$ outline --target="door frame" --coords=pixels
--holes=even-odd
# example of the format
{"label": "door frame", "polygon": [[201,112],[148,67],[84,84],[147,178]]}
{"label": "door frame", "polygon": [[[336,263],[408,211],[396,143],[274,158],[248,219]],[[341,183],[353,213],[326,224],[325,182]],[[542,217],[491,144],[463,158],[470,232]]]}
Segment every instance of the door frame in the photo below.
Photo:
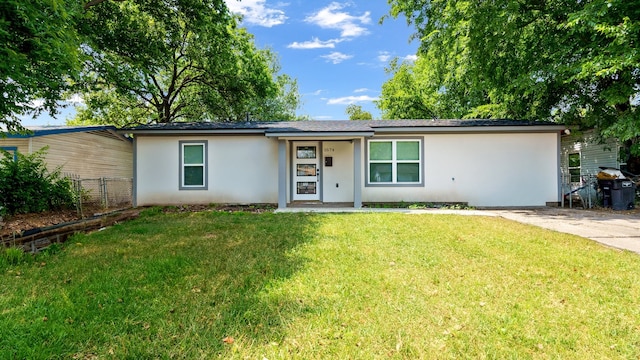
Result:
{"label": "door frame", "polygon": [[[322,202],[322,197],[322,141],[291,141],[291,196],[292,201],[303,201]],[[315,158],[308,158],[304,157],[298,158],[298,147],[315,147]],[[309,194],[298,194],[298,188],[299,184],[306,183],[307,187],[313,184],[315,193]],[[315,166],[315,172],[311,175],[298,175],[298,166],[300,165],[308,167]],[[305,172],[305,168],[301,168],[301,172]]]}

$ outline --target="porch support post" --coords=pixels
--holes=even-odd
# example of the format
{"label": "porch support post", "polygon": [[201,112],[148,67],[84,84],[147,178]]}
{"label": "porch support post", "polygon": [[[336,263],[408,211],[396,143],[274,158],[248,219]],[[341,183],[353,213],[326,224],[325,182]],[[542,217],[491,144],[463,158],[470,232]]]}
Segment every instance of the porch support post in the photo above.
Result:
{"label": "porch support post", "polygon": [[362,207],[362,199],[361,195],[362,189],[362,158],[361,154],[362,152],[361,147],[362,139],[354,139],[354,152],[353,150],[354,158],[354,208],[358,209]]}
{"label": "porch support post", "polygon": [[279,139],[278,142],[278,208],[282,209],[286,208],[286,140]]}
{"label": "porch support post", "polygon": [[[557,134],[557,168],[556,166],[557,172],[557,180],[558,194],[557,199],[560,203],[564,209],[564,191],[565,191],[562,173],[563,173],[561,158],[562,152],[561,138],[561,134],[559,131]],[[569,186],[569,192],[571,192],[571,186]],[[570,185],[570,180],[569,183]],[[570,198],[571,200],[571,195]]]}

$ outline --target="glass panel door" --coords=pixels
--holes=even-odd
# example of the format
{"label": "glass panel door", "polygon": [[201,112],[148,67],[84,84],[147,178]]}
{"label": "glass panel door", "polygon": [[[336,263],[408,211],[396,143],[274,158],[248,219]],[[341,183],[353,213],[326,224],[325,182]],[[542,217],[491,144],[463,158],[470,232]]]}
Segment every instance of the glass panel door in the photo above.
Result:
{"label": "glass panel door", "polygon": [[293,162],[292,171],[293,175],[292,198],[295,201],[320,201],[320,180],[321,182],[319,163],[320,155],[318,142],[293,142]]}

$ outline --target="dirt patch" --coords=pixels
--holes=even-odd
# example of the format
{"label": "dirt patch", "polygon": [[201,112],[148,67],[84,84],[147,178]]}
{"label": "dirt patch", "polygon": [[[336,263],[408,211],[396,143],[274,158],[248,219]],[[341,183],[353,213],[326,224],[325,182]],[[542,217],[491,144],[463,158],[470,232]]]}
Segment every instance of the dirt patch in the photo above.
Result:
{"label": "dirt patch", "polygon": [[[50,211],[39,213],[21,214],[9,216],[5,216],[2,222],[0,222],[0,236],[23,232],[30,229],[45,227],[73,221],[82,219],[75,209],[68,209],[66,210]],[[91,217],[95,215],[111,211],[111,210],[97,207],[92,209],[84,209],[85,218]]]}
{"label": "dirt patch", "polygon": [[168,213],[193,212],[207,211],[226,212],[241,212],[258,213],[271,212],[275,210],[277,206],[270,204],[237,205],[221,204],[223,205],[191,205],[169,206],[163,207],[163,212]]}

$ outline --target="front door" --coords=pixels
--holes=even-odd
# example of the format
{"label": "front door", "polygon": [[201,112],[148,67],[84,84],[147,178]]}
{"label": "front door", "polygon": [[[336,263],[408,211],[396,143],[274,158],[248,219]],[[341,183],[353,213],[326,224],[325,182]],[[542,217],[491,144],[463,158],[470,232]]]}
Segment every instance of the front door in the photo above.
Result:
{"label": "front door", "polygon": [[319,165],[320,153],[319,142],[294,142],[293,147],[293,194],[292,199],[295,201],[320,201],[320,169]]}

